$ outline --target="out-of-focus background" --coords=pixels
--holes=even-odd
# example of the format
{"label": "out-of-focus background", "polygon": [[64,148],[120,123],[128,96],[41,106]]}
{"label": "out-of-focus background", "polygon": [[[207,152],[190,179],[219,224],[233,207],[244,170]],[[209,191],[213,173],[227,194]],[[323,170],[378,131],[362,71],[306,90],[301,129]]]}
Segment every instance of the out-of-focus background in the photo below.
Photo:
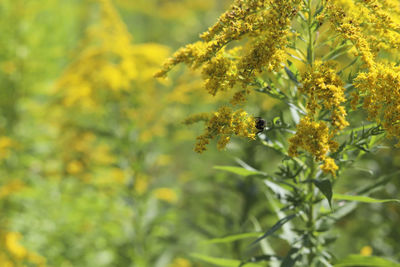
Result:
{"label": "out-of-focus background", "polygon": [[[258,250],[249,248],[252,238],[230,243],[209,243],[208,239],[234,234],[266,230],[276,222],[272,204],[265,196],[262,181],[251,177],[246,179],[212,169],[216,165],[235,165],[240,159],[260,169],[273,172],[283,158],[255,142],[235,139],[225,151],[217,151],[213,143],[202,156],[193,152],[194,139],[202,130],[201,125],[186,126],[181,123],[190,113],[215,111],[220,99],[209,96],[203,89],[199,75],[179,66],[165,81],[152,78],[164,60],[178,48],[199,38],[199,34],[211,26],[232,1],[225,0],[1,0],[0,8],[0,267],[16,266],[95,267],[108,266],[159,267],[181,267],[210,266],[192,253],[224,258],[243,259],[256,255]],[[338,239],[331,249],[338,258],[348,254],[381,255],[400,260],[400,210],[397,204],[360,204],[354,212],[338,221],[334,237]],[[343,174],[335,185],[335,191],[344,192],[371,182],[378,177],[393,173],[400,165],[400,152],[389,147],[374,155],[366,155],[357,167]],[[279,114],[280,106],[270,99],[251,96],[248,109],[269,119]],[[376,194],[382,197],[395,197],[399,195],[400,181],[396,176]],[[273,237],[271,241],[282,256],[287,252],[288,245]]]}

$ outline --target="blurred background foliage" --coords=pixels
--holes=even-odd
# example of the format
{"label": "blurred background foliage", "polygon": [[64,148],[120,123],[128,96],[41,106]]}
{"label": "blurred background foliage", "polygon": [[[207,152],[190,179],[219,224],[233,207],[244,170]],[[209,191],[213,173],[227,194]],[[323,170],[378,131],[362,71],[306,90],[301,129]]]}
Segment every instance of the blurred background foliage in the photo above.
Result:
{"label": "blurred background foliage", "polygon": [[[209,244],[208,239],[249,232],[265,231],[275,223],[274,203],[264,194],[265,184],[257,178],[244,178],[212,169],[216,165],[238,165],[246,163],[261,170],[273,173],[282,159],[280,155],[255,142],[236,140],[224,151],[216,151],[212,145],[203,156],[193,153],[195,138],[202,130],[196,125],[188,127],[180,123],[190,114],[215,110],[223,96],[211,97],[204,91],[199,74],[178,67],[167,80],[154,80],[153,75],[175,48],[198,39],[198,34],[207,29],[232,1],[226,0],[45,0],[2,0],[0,4],[0,162],[0,266],[82,266],[189,267],[210,265],[190,255],[195,252],[216,257],[243,259],[256,255],[257,250],[247,247],[254,238],[228,243]],[[332,250],[339,259],[349,254],[378,255],[400,260],[400,207],[395,204],[359,205],[355,211],[339,221],[335,230],[337,241]],[[335,186],[335,191],[340,193],[354,190],[385,175],[395,173],[400,165],[400,152],[387,143],[377,154],[366,154],[355,168],[342,173]],[[271,99],[253,94],[247,108],[256,116],[261,116],[270,121],[281,114],[282,107]],[[397,174],[375,194],[379,197],[398,198],[400,185]],[[278,254],[286,255],[288,244],[278,244]]]}

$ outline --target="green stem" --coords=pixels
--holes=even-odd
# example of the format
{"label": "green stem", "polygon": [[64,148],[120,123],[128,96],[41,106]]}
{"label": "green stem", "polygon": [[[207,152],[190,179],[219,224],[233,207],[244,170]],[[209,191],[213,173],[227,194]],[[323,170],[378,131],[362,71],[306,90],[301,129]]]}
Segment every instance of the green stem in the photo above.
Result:
{"label": "green stem", "polygon": [[307,57],[308,63],[311,67],[313,65],[315,56],[314,55],[314,39],[312,27],[313,22],[312,5],[312,0],[308,0],[308,6],[307,4],[308,14],[308,38],[309,36],[307,51]]}
{"label": "green stem", "polygon": [[[307,236],[309,248],[308,261],[308,266],[312,266],[312,263],[315,257],[315,243],[311,242],[314,238],[315,223],[314,212],[314,185],[311,181],[308,184],[308,194],[310,194],[310,196],[307,205],[308,203],[307,212],[307,220],[306,224],[307,228]],[[314,159],[311,159],[310,173],[307,180],[311,180],[315,178],[316,168],[316,163]]]}
{"label": "green stem", "polygon": [[[310,195],[307,205],[307,220],[306,225],[307,233],[307,237],[309,252],[307,256],[308,266],[312,266],[314,259],[316,255],[315,252],[317,244],[314,243],[315,222],[314,213],[314,184],[309,181],[307,189],[307,195]],[[313,66],[315,58],[314,45],[314,33],[312,28],[313,22],[312,4],[312,0],[308,0],[307,4],[308,14],[308,36],[307,55],[308,65]],[[310,164],[310,172],[308,178],[308,180],[316,179],[315,178],[316,169],[317,165],[314,159],[311,159]]]}

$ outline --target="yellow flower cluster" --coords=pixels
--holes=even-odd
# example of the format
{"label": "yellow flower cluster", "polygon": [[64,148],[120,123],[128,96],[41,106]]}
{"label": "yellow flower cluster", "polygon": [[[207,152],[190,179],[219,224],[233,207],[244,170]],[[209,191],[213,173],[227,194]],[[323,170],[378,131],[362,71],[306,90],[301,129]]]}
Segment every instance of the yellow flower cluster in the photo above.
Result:
{"label": "yellow flower cluster", "polygon": [[204,121],[208,121],[210,118],[210,114],[208,113],[200,113],[189,116],[185,119],[183,123],[189,125],[197,122]]}
{"label": "yellow flower cluster", "polygon": [[326,156],[329,151],[335,151],[337,148],[337,143],[332,140],[332,136],[330,133],[328,125],[324,121],[318,122],[314,121],[307,116],[302,118],[297,126],[296,134],[289,139],[290,146],[289,147],[289,155],[293,157],[298,156],[298,149],[301,148],[307,151],[313,155],[317,161],[325,160],[325,164],[320,167],[325,172],[329,172],[335,175],[335,172],[338,168],[333,159]]}
{"label": "yellow flower cluster", "polygon": [[299,90],[307,96],[307,106],[310,116],[317,115],[318,110],[331,111],[331,124],[335,130],[341,130],[350,124],[345,119],[347,114],[345,109],[342,105],[346,100],[344,94],[345,89],[344,89],[342,80],[340,78],[336,73],[336,67],[334,63],[330,62],[326,62],[316,61],[312,68],[305,73],[302,79],[302,86]]}
{"label": "yellow flower cluster", "polygon": [[336,173],[335,173],[338,169],[338,167],[333,159],[329,157],[327,157],[326,159],[325,157],[324,163],[320,168],[326,173],[331,173],[334,177]]}
{"label": "yellow flower cluster", "polygon": [[194,150],[199,153],[201,153],[206,150],[206,146],[210,140],[218,136],[218,140],[217,145],[218,149],[224,149],[229,142],[232,135],[254,139],[256,135],[255,120],[254,118],[248,115],[245,111],[241,110],[233,111],[230,107],[222,106],[218,111],[213,113],[209,118],[205,126],[205,132],[201,135],[197,137],[197,142]]}
{"label": "yellow flower cluster", "polygon": [[153,44],[141,45],[133,45],[131,36],[123,21],[121,19],[117,11],[109,0],[99,0],[100,7],[99,18],[97,23],[89,27],[86,38],[83,43],[85,46],[71,65],[66,70],[61,79],[59,79],[56,90],[56,94],[60,95],[61,101],[66,107],[82,107],[86,109],[94,109],[99,107],[100,97],[108,94],[110,98],[114,98],[131,89],[133,81],[145,79],[149,79],[148,75],[143,74],[146,70],[152,74],[156,70],[143,68],[143,65],[149,65],[155,61],[159,64],[159,58],[163,58],[169,51],[160,45]]}
{"label": "yellow flower cluster", "polygon": [[400,77],[399,72],[400,68],[394,63],[379,60],[378,52],[382,50],[388,51],[400,48],[400,8],[398,2],[390,0],[338,1],[329,0],[326,11],[326,15],[332,23],[335,29],[341,34],[342,38],[351,41],[355,47],[363,62],[365,67],[365,71],[361,71],[355,79],[354,84],[358,91],[353,94],[353,99],[351,102],[352,107],[356,108],[358,101],[363,99],[363,106],[368,112],[369,119],[381,124],[390,136],[400,138],[400,99]]}
{"label": "yellow flower cluster", "polygon": [[325,122],[316,122],[311,120],[308,116],[302,118],[297,126],[297,130],[296,134],[289,139],[290,144],[289,151],[290,156],[298,156],[298,148],[301,148],[309,152],[315,156],[316,160],[320,161],[324,159],[326,154],[330,150],[329,143],[329,128]]}
{"label": "yellow flower cluster", "polygon": [[[157,73],[155,77],[161,77],[166,75],[172,67],[182,62],[194,69],[203,66],[203,78],[206,83],[205,87],[210,94],[214,95],[219,91],[224,91],[232,88],[239,82],[242,87],[230,103],[235,104],[243,102],[250,91],[245,89],[256,75],[264,71],[270,71],[277,68],[284,59],[285,49],[287,38],[290,33],[289,28],[292,19],[296,14],[301,1],[297,0],[282,1],[278,0],[235,0],[229,9],[219,18],[218,22],[207,31],[201,35],[202,41],[188,45],[178,50],[164,65],[163,69]],[[224,51],[224,47],[231,42],[243,39],[247,35],[246,49],[241,50],[235,49]]]}
{"label": "yellow flower cluster", "polygon": [[131,44],[131,36],[112,5],[109,0],[100,0],[100,23],[90,28],[88,32],[88,38],[84,42],[93,44],[81,52],[78,59],[68,67],[63,76],[58,82],[57,89],[57,93],[62,95],[62,101],[65,106],[81,106],[85,108],[95,108],[98,101],[99,90],[104,89],[116,92],[129,89],[130,83],[137,76],[136,65],[133,59]]}
{"label": "yellow flower cluster", "polygon": [[233,61],[227,58],[223,54],[223,49],[217,53],[215,57],[211,59],[208,63],[207,62],[202,70],[202,74],[205,81],[205,87],[208,93],[215,96],[218,91],[223,91],[229,89],[227,88],[232,88],[235,82],[236,73],[235,69],[236,67],[233,63]]}
{"label": "yellow flower cluster", "polygon": [[[371,50],[368,41],[362,31],[362,27],[359,25],[363,22],[356,19],[361,15],[353,14],[350,16],[347,15],[343,8],[334,1],[329,0],[326,9],[326,16],[328,17],[336,32],[340,33],[343,38],[352,42],[357,49],[361,56],[363,60],[367,65],[369,67],[373,65],[374,59],[374,55]],[[345,1],[350,4],[353,4],[353,1]]]}
{"label": "yellow flower cluster", "polygon": [[375,120],[384,127],[390,137],[400,137],[400,67],[393,64],[389,64],[377,63],[373,69],[366,73],[360,73],[356,79],[355,84],[356,88],[359,90],[359,94],[364,97],[363,106],[368,112],[369,120]]}
{"label": "yellow flower cluster", "polygon": [[326,10],[326,15],[334,26],[335,30],[342,34],[345,39],[352,41],[359,51],[368,67],[372,66],[371,64],[374,57],[378,52],[383,50],[390,51],[394,51],[400,47],[400,9],[398,4],[391,0],[367,0],[363,1],[345,0],[333,1],[329,0]]}
{"label": "yellow flower cluster", "polygon": [[[337,149],[338,145],[333,139],[337,131],[341,130],[350,124],[346,120],[347,113],[344,106],[342,105],[345,100],[343,83],[340,78],[336,73],[336,69],[334,64],[330,62],[326,62],[316,61],[314,65],[302,76],[302,86],[299,91],[307,96],[307,105],[308,115],[300,121],[297,127],[297,131],[295,135],[289,139],[289,155],[294,156],[298,155],[297,149],[301,148],[311,153],[317,161],[325,160],[325,164],[320,167],[325,172],[329,172],[334,175],[338,168],[333,160],[325,155],[330,151],[333,152]],[[318,117],[319,111],[330,111],[330,117],[331,131],[325,122],[318,122],[313,118]]]}

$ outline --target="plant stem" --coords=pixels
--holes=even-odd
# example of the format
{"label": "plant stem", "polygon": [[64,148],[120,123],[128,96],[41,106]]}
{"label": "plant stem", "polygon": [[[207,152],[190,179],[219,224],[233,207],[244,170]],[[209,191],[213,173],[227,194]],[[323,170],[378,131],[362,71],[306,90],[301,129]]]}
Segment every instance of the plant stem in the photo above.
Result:
{"label": "plant stem", "polygon": [[[311,181],[308,184],[308,194],[310,194],[307,210],[307,223],[306,221],[307,229],[307,238],[309,247],[308,262],[308,266],[313,266],[311,265],[315,257],[315,250],[314,246],[316,246],[317,245],[310,241],[314,239],[315,222],[314,219],[314,185]],[[311,159],[310,173],[308,179],[309,180],[314,179],[315,177],[316,167],[316,163],[314,159]]]}
{"label": "plant stem", "polygon": [[[312,266],[315,255],[315,251],[317,244],[313,243],[314,237],[315,224],[314,217],[314,184],[311,180],[315,179],[316,168],[316,164],[315,160],[311,157],[309,168],[310,166],[310,172],[308,178],[309,181],[307,191],[307,195],[310,195],[307,205],[307,220],[306,224],[307,234],[306,238],[308,243],[309,253],[307,257],[308,266]],[[307,4],[308,14],[308,36],[307,55],[308,65],[313,66],[315,58],[314,49],[314,33],[312,29],[313,25],[312,0],[308,0]]]}
{"label": "plant stem", "polygon": [[314,61],[314,42],[312,26],[313,22],[312,5],[312,0],[308,0],[307,4],[308,14],[308,38],[309,36],[307,51],[307,57],[308,63],[311,67],[313,65]]}

